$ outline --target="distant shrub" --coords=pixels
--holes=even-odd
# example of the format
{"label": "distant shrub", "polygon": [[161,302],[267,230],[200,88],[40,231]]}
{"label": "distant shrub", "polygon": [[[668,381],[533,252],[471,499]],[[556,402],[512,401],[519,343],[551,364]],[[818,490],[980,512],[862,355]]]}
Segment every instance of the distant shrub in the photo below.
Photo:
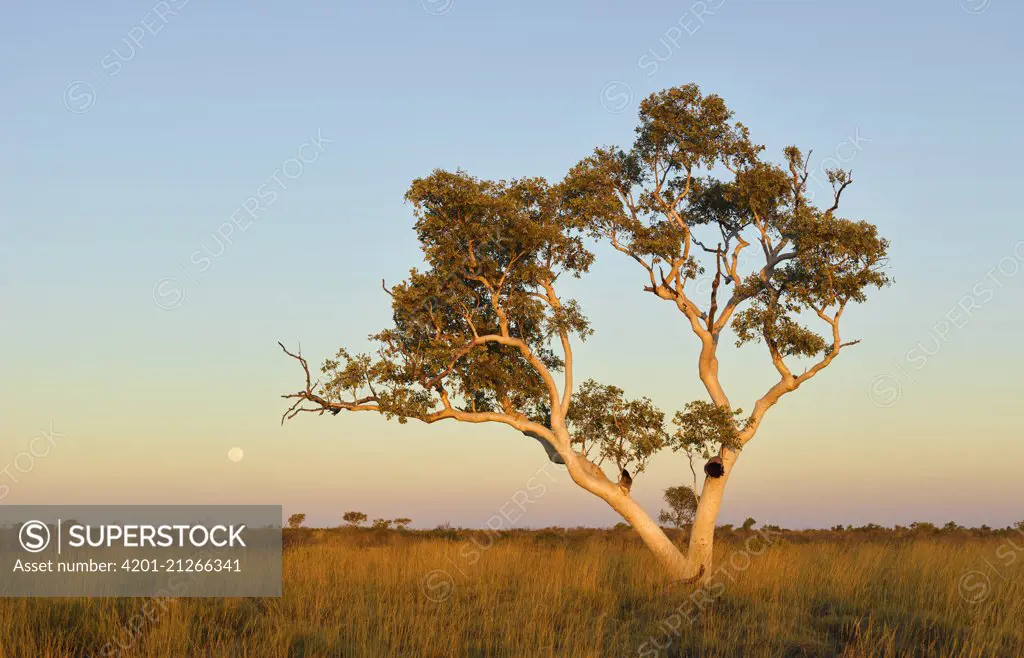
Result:
{"label": "distant shrub", "polygon": [[367,519],[367,515],[361,512],[355,511],[348,511],[343,515],[342,519],[352,527],[357,527],[363,524]]}
{"label": "distant shrub", "polygon": [[460,533],[450,525],[449,521],[437,526],[431,531],[427,533],[430,537],[452,541],[457,541],[461,539]]}
{"label": "distant shrub", "polygon": [[659,524],[670,525],[676,528],[681,528],[693,523],[697,511],[698,501],[693,489],[687,485],[666,488],[663,497],[669,508],[660,511],[659,518]]}

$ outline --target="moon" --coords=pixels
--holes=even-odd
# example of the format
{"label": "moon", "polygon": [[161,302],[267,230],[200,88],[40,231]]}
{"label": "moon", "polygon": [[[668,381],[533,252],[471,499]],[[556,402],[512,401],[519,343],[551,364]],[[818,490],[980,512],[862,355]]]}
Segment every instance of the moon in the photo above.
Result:
{"label": "moon", "polygon": [[241,448],[236,446],[230,449],[227,454],[228,457],[231,461],[236,463],[241,462],[244,457],[244,452]]}

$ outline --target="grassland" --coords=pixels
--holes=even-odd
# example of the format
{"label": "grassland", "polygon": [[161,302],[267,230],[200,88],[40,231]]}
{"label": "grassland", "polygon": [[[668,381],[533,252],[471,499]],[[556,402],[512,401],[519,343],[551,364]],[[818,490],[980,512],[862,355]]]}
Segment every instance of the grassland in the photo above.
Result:
{"label": "grassland", "polygon": [[644,548],[629,532],[583,530],[500,533],[306,530],[286,535],[282,599],[20,599],[0,600],[0,657],[62,658],[72,656],[180,657],[191,656],[498,656],[509,657],[730,656],[961,657],[1024,656],[1024,531],[972,533],[827,533],[725,532],[717,545],[718,568],[711,584],[701,589],[667,583]]}

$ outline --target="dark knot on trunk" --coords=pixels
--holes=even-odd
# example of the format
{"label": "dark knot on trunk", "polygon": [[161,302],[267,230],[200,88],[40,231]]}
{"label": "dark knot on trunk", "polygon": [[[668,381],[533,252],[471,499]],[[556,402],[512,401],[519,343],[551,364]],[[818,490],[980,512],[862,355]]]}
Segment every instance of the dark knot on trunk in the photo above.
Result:
{"label": "dark knot on trunk", "polygon": [[705,464],[704,469],[707,476],[713,478],[719,478],[723,476],[725,472],[725,469],[721,457],[717,456],[711,459]]}

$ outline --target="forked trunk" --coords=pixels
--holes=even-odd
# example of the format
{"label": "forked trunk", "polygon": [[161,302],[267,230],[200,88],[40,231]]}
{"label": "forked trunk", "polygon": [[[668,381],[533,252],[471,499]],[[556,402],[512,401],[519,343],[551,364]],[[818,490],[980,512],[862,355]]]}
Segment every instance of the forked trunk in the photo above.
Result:
{"label": "forked trunk", "polygon": [[682,581],[695,582],[703,573],[698,565],[681,552],[661,528],[631,496],[617,484],[610,481],[598,467],[581,455],[570,453],[562,455],[572,478],[578,485],[604,500],[630,524],[662,565],[671,578]]}
{"label": "forked trunk", "polygon": [[724,449],[721,454],[724,471],[721,477],[707,477],[700,498],[694,523],[692,527],[688,551],[685,555],[671,540],[661,528],[629,494],[629,489],[609,480],[602,470],[583,455],[572,451],[568,434],[563,427],[555,430],[561,446],[550,445],[549,457],[554,454],[561,458],[574,482],[606,502],[630,524],[672,578],[679,581],[704,583],[710,581],[712,562],[714,531],[726,484],[737,456],[736,452]]}
{"label": "forked trunk", "polygon": [[695,581],[698,576],[696,568],[670,539],[656,522],[630,497],[622,494],[621,498],[613,498],[607,501],[634,529],[666,570],[670,577],[676,580]]}

